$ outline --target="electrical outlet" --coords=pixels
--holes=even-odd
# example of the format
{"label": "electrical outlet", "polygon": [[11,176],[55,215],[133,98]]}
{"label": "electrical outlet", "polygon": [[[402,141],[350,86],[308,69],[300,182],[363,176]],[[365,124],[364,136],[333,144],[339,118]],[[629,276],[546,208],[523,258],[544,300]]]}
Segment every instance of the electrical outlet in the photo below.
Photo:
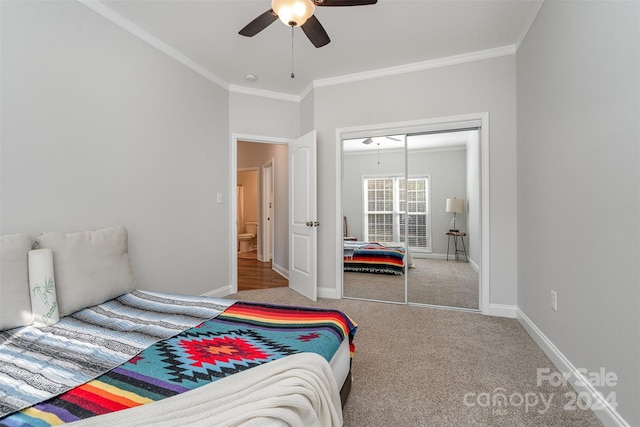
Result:
{"label": "electrical outlet", "polygon": [[551,291],[551,308],[555,311],[557,311],[557,295],[556,291],[552,290]]}

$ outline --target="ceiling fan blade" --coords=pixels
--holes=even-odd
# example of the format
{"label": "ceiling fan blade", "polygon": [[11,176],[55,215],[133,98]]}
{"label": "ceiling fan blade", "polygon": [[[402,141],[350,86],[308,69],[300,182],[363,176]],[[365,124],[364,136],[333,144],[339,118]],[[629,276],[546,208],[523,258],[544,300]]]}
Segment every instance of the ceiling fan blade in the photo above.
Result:
{"label": "ceiling fan blade", "polygon": [[316,48],[322,47],[330,42],[330,38],[321,24],[317,18],[313,14],[301,27],[304,32],[308,38]]}
{"label": "ceiling fan blade", "polygon": [[366,139],[362,141],[362,144],[368,145],[372,143],[373,142],[372,138],[369,137],[367,138]]}
{"label": "ceiling fan blade", "polygon": [[360,6],[376,4],[378,0],[312,0],[316,6]]}
{"label": "ceiling fan blade", "polygon": [[256,18],[239,31],[239,34],[248,37],[252,37],[257,34],[278,19],[277,14],[271,9],[268,10]]}

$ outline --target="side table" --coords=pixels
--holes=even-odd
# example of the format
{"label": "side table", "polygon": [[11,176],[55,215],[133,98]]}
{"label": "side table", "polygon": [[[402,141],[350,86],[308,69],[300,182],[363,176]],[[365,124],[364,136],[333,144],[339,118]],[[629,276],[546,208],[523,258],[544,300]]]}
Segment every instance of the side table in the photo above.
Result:
{"label": "side table", "polygon": [[[455,258],[456,261],[467,261],[467,257],[466,248],[464,241],[464,237],[467,236],[467,232],[462,232],[450,230],[444,234],[448,235],[447,254],[447,262],[449,259],[450,242],[453,237],[453,242]],[[458,249],[458,238],[461,243],[462,249]]]}

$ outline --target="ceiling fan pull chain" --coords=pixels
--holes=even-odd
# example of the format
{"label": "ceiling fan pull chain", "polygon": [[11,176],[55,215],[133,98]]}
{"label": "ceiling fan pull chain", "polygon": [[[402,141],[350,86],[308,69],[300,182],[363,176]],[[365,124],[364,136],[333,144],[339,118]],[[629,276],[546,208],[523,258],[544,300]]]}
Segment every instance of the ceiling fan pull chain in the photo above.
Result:
{"label": "ceiling fan pull chain", "polygon": [[291,73],[291,77],[292,79],[295,78],[294,69],[294,26],[291,26]]}

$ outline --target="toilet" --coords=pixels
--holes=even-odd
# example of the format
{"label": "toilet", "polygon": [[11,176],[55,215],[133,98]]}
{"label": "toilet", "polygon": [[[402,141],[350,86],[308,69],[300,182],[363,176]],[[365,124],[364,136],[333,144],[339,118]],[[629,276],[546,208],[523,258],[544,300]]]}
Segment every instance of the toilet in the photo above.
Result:
{"label": "toilet", "polygon": [[254,243],[257,232],[257,222],[245,222],[245,233],[238,234],[239,252],[247,252],[251,251]]}

